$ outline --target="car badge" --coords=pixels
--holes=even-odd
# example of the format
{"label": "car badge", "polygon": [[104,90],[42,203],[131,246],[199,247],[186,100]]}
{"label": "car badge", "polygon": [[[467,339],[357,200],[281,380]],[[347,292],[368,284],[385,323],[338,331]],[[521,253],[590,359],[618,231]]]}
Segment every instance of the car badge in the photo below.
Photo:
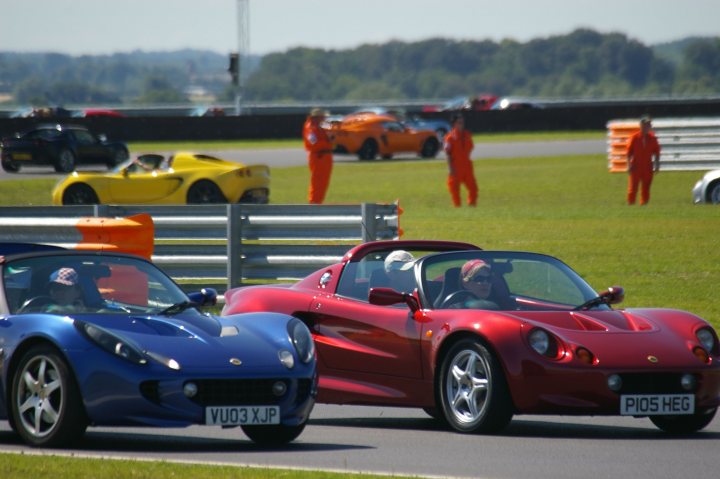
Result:
{"label": "car badge", "polygon": [[240,359],[236,358],[230,358],[229,362],[233,365],[235,366],[239,366],[243,363],[242,362]]}
{"label": "car badge", "polygon": [[648,357],[647,355],[647,360],[652,363],[654,364],[659,362],[659,360],[656,356],[650,355]]}

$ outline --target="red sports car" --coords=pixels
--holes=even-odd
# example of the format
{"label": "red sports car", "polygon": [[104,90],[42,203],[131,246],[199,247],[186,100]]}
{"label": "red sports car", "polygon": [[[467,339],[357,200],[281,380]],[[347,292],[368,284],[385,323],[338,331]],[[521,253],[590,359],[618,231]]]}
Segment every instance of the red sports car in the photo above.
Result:
{"label": "red sports car", "polygon": [[438,241],[382,241],[358,245],[347,252],[340,263],[324,268],[293,285],[267,285],[238,288],[227,292],[224,315],[252,311],[273,311],[297,316],[311,329],[317,348],[320,377],[318,402],[413,407],[422,408],[460,432],[497,432],[516,414],[623,415],[649,417],[656,426],[673,434],[699,431],[711,422],[720,403],[720,347],[717,334],[708,322],[691,313],[667,309],[613,309],[623,298],[623,289],[615,286],[598,295],[573,269],[554,257],[527,252],[485,251],[471,244]]}

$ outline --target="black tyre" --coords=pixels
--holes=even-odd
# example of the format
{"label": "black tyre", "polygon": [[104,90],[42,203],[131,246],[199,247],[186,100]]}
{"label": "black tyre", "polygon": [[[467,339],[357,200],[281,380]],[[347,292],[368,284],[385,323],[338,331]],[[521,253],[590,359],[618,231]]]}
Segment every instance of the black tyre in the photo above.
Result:
{"label": "black tyre", "polygon": [[714,204],[720,204],[720,181],[716,181],[710,185],[707,190],[707,199],[709,203]]}
{"label": "black tyre", "polygon": [[187,196],[187,204],[227,203],[227,201],[219,187],[211,181],[207,180],[201,180],[192,185],[188,191]]}
{"label": "black tyre", "polygon": [[66,173],[71,172],[75,169],[76,160],[75,155],[70,149],[64,149],[60,151],[54,167],[56,172],[62,172]]}
{"label": "black tyre", "polygon": [[374,160],[378,153],[379,149],[378,144],[374,139],[370,138],[370,139],[365,140],[357,154],[360,160]]}
{"label": "black tyre", "polygon": [[710,408],[696,413],[692,415],[677,415],[655,416],[649,416],[655,426],[664,431],[673,434],[687,434],[696,432],[706,427],[713,419],[718,408]]}
{"label": "black tyre", "polygon": [[242,426],[243,432],[254,442],[261,445],[272,446],[277,446],[286,444],[294,440],[301,434],[304,429],[306,424],[304,423],[297,426],[286,426],[282,425],[266,426]]}
{"label": "black tyre", "polygon": [[25,442],[34,447],[48,447],[67,446],[82,436],[86,429],[88,422],[85,415],[81,397],[72,374],[65,361],[55,349],[47,345],[38,345],[27,351],[22,357],[12,377],[12,382],[10,412],[15,429]]}
{"label": "black tyre", "polygon": [[99,204],[99,199],[96,193],[89,185],[81,183],[75,184],[68,187],[63,194],[62,199],[62,205],[82,205]]}
{"label": "black tyre", "polygon": [[442,361],[439,377],[436,384],[441,409],[446,420],[453,429],[465,433],[494,433],[503,429],[512,420],[513,408],[503,371],[498,361],[490,351],[476,340],[465,339],[452,346]]}
{"label": "black tyre", "polygon": [[439,150],[440,146],[439,140],[435,137],[431,137],[426,139],[422,146],[421,152],[420,153],[421,157],[426,158],[434,158],[437,154]]}
{"label": "black tyre", "polygon": [[114,153],[111,159],[108,160],[107,165],[108,169],[112,169],[117,165],[125,161],[129,158],[129,152],[124,149],[117,149]]}
{"label": "black tyre", "polygon": [[16,163],[9,159],[3,159],[1,163],[2,163],[2,167],[4,171],[12,173],[16,173],[20,170],[20,166]]}

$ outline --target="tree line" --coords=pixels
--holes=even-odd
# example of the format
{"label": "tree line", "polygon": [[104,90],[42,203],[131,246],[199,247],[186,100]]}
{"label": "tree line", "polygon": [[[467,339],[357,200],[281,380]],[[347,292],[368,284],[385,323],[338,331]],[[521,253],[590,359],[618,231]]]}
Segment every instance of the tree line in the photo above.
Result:
{"label": "tree line", "polygon": [[[587,29],[578,29],[568,34],[536,39],[524,43],[511,40],[495,41],[475,41],[438,38],[415,42],[394,41],[382,44],[366,44],[353,49],[331,50],[300,47],[251,59],[244,94],[246,101],[285,102],[437,99],[488,92],[493,94],[551,98],[605,98],[614,97],[714,95],[720,93],[720,37],[694,38],[650,47],[621,33],[600,33]],[[209,92],[222,102],[234,98],[226,56],[212,52],[185,50],[179,52],[157,53],[134,52],[125,54],[75,57],[53,53],[43,54],[0,53],[0,93],[7,92],[17,104],[57,104],[90,103],[116,104],[181,103],[189,101],[191,87]]]}

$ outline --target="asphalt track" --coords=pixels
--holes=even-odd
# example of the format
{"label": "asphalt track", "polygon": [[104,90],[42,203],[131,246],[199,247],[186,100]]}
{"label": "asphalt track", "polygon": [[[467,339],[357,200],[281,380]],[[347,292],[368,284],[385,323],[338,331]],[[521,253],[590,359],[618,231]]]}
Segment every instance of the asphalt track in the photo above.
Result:
{"label": "asphalt track", "polygon": [[[82,442],[71,450],[42,450],[25,447],[5,422],[0,422],[0,451],[7,452],[126,458],[132,459],[262,466],[443,477],[565,479],[581,477],[593,478],[674,479],[682,477],[717,477],[720,464],[720,419],[716,418],[703,432],[685,437],[672,437],[661,432],[647,419],[612,417],[566,417],[518,416],[502,434],[490,436],[458,434],[448,430],[419,410],[354,406],[317,405],[306,429],[296,441],[285,448],[269,449],[256,446],[245,437],[241,430],[197,426],[184,429],[90,428]],[[478,144],[475,156],[481,158],[503,158],[605,153],[604,141],[564,141]],[[299,149],[243,150],[215,152],[219,156],[248,164],[263,163],[276,167],[305,165],[305,153]],[[29,168],[17,174],[0,173],[0,179],[57,176],[44,168]],[[337,162],[358,161],[352,157],[336,157]],[[398,161],[428,161],[407,158]]]}
{"label": "asphalt track", "polygon": [[720,418],[699,434],[683,437],[668,436],[657,429],[646,419],[611,417],[569,417],[519,416],[500,434],[491,436],[465,435],[449,431],[419,410],[354,406],[317,405],[303,434],[289,446],[269,449],[256,446],[245,437],[241,430],[199,426],[183,429],[149,429],[91,428],[74,450],[41,450],[25,447],[5,424],[0,425],[0,451],[97,457],[121,458],[271,467],[444,477],[561,479],[592,478],[675,479],[685,477],[716,478],[720,465]]}
{"label": "asphalt track", "polygon": [[[504,158],[593,154],[606,154],[606,144],[604,140],[575,140],[570,141],[487,143],[477,143],[472,158],[482,159],[493,158]],[[232,161],[238,161],[249,165],[256,164],[266,164],[271,167],[285,167],[306,165],[306,152],[300,148],[283,148],[281,149],[247,149],[212,151],[203,150],[198,151]],[[0,168],[0,180],[9,179],[22,179],[52,177],[61,178],[63,174],[55,173],[51,167],[23,167],[19,173],[8,173]],[[439,155],[435,160],[423,160],[413,156],[402,156],[390,161],[409,161],[413,162],[434,161],[444,161],[443,155]],[[348,155],[335,155],[334,160],[337,163],[360,161],[354,156]],[[83,171],[107,171],[95,165],[78,168]],[[173,152],[158,152],[168,154]],[[141,152],[130,152],[136,154]]]}

